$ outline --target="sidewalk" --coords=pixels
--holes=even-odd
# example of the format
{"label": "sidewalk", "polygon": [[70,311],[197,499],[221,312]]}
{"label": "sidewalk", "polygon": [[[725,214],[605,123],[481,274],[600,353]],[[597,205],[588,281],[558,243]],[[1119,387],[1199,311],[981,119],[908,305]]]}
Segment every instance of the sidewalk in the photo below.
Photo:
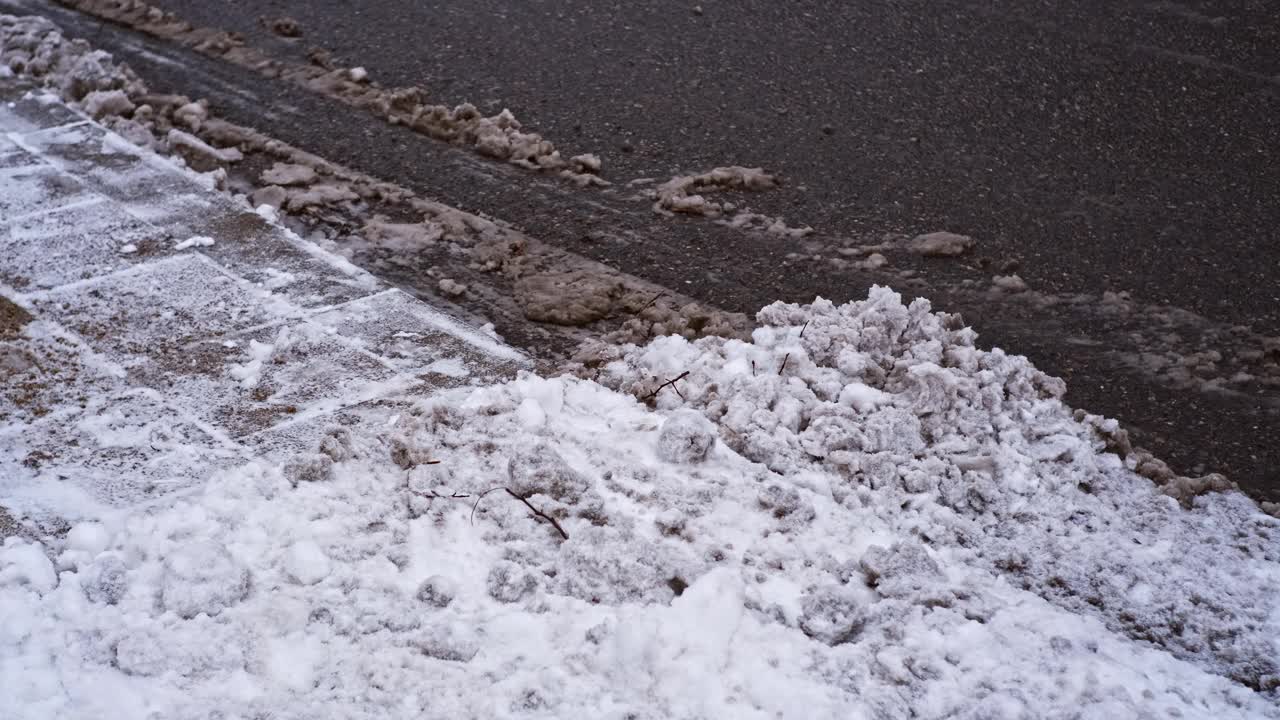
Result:
{"label": "sidewalk", "polygon": [[237,204],[165,159],[131,145],[49,96],[32,96],[14,81],[0,80],[0,368],[0,492],[11,516],[39,523],[70,522],[91,503],[117,506],[145,502],[199,483],[218,468],[311,445],[326,426],[384,422],[409,402],[439,389],[509,377],[528,364],[521,354],[450,318]]}

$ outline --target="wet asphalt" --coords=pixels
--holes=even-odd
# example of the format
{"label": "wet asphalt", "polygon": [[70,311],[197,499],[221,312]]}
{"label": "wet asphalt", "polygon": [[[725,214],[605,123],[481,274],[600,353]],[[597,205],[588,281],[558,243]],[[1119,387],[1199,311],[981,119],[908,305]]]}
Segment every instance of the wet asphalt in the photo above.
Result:
{"label": "wet asphalt", "polygon": [[[1049,294],[1131,292],[1135,300],[1189,310],[1222,325],[1248,325],[1263,336],[1280,334],[1280,9],[1270,2],[710,2],[424,2],[389,0],[375,3],[152,0],[194,24],[240,31],[250,43],[299,61],[312,46],[331,49],[342,64],[364,66],[382,85],[423,85],[437,103],[471,101],[487,111],[505,107],[570,153],[599,152],[608,179],[659,178],[731,163],[764,167],[785,177],[784,188],[751,198],[752,208],[816,227],[827,244],[944,229],[977,237],[980,257],[971,261],[902,259],[925,281],[919,292],[964,315],[984,337],[1068,379],[1072,404],[1120,418],[1181,472],[1224,471],[1257,497],[1280,500],[1280,420],[1275,389],[1232,395],[1176,387],[1117,366],[1112,354],[1069,337],[1124,338],[1126,327],[1098,328],[1095,317],[985,300],[959,284],[1011,267],[1034,289]],[[155,88],[210,96],[216,111],[305,148],[460,206],[509,220],[552,242],[730,309],[749,311],[770,300],[857,299],[877,277],[793,262],[794,243],[724,231],[703,222],[661,222],[644,207],[590,210],[570,192],[500,166],[477,172],[474,162],[312,96],[87,19],[76,30],[129,60]],[[285,15],[300,22],[302,38],[286,41],[265,30],[258,18]]]}

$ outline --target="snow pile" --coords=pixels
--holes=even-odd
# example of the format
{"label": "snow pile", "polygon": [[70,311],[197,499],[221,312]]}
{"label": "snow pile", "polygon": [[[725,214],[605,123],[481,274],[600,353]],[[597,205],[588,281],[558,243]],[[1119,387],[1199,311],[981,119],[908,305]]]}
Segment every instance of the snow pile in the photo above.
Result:
{"label": "snow pile", "polygon": [[217,147],[175,125],[198,131],[208,116],[204,106],[181,96],[151,94],[145,84],[125,65],[116,63],[108,52],[93,50],[84,40],[67,40],[52,22],[42,17],[0,15],[0,65],[57,92],[60,97],[133,143],[144,147],[172,151],[198,172],[207,172],[244,159],[236,147]]}
{"label": "snow pile", "polygon": [[88,111],[96,117],[108,107],[132,109],[129,98],[146,92],[140,80],[128,69],[116,65],[108,52],[92,51],[84,40],[66,41],[53,23],[42,17],[0,15],[0,65],[9,68],[12,72],[53,82],[67,100],[82,102]]}
{"label": "snow pile", "polygon": [[[894,292],[875,287],[867,301],[837,307],[821,300],[808,307],[777,303],[761,311],[752,343],[710,337],[692,343],[672,336],[621,350],[612,362],[596,362],[599,382],[641,397],[654,396],[660,409],[694,408],[718,425],[728,446],[784,477],[815,471],[831,476],[833,498],[866,503],[865,497],[913,511],[892,513],[899,532],[962,551],[966,563],[996,575],[1061,607],[1098,618],[1113,631],[1154,645],[1248,686],[1274,692],[1280,684],[1272,571],[1261,584],[1242,567],[1280,560],[1273,520],[1263,517],[1251,501],[1237,493],[1182,497],[1191,511],[1133,472],[1140,457],[1130,453],[1127,467],[1105,450],[1108,439],[1098,432],[1099,419],[1075,415],[1060,401],[1065,385],[1035,370],[1024,358],[976,349],[974,333],[920,299],[905,307]],[[1162,489],[1173,496],[1186,487],[1217,488],[1215,483],[1170,484]],[[672,388],[662,384],[684,374]]]}
{"label": "snow pile", "polygon": [[1019,359],[973,349],[971,332],[881,289],[863,304],[767,307],[752,342],[662,337],[600,368],[601,381],[655,397],[659,412],[590,380],[525,376],[508,384],[439,394],[390,419],[383,435],[365,436],[337,426],[322,432],[311,453],[230,470],[167,506],[109,514],[41,544],[10,537],[0,553],[0,669],[7,681],[6,708],[17,717],[597,717],[632,718],[1037,717],[1280,717],[1276,694],[1278,524],[1236,493],[1201,496],[1186,511],[1129,471],[1056,399],[1063,387]]}

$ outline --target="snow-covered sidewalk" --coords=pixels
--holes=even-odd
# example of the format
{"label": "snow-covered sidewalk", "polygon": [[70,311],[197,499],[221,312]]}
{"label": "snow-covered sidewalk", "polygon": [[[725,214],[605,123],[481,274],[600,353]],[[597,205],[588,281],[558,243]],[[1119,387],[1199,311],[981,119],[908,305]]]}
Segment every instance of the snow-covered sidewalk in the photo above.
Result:
{"label": "snow-covered sidewalk", "polygon": [[0,79],[0,366],[5,370],[0,392],[0,505],[36,533],[114,508],[145,503],[199,484],[220,468],[307,444],[325,425],[388,417],[414,397],[461,384],[492,381],[528,364],[521,354],[407,296],[273,223],[269,207],[259,214],[206,185],[212,178],[183,171],[168,160],[137,148],[48,95]]}
{"label": "snow-covered sidewalk", "polygon": [[577,378],[518,375],[522,356],[374,280],[56,102],[0,83],[0,508],[0,718],[977,718],[1280,717],[1280,522],[1234,491],[1174,500],[1106,449],[1115,424],[1073,412],[1060,401],[1064,386],[1019,357],[976,349],[972,330],[880,287],[856,304],[773,305],[761,311],[752,341],[668,338],[607,350]]}

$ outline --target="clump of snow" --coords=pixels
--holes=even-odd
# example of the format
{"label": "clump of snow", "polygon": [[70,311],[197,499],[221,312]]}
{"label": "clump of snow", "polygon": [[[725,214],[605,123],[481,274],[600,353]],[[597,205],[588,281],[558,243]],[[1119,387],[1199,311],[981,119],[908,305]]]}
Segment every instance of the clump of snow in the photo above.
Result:
{"label": "clump of snow", "polygon": [[228,163],[238,162],[243,159],[242,153],[234,147],[222,148],[215,148],[199,138],[187,132],[173,128],[169,132],[166,138],[169,148],[184,159],[191,168],[198,172],[208,172],[219,168]]}
{"label": "clump of snow", "polygon": [[206,236],[194,236],[179,242],[174,245],[174,250],[183,250],[195,247],[210,247],[216,242],[213,238]]}
{"label": "clump of snow", "polygon": [[468,287],[464,284],[460,283],[449,278],[443,278],[438,281],[438,287],[442,293],[450,297],[459,297],[466,294]]}
{"label": "clump of snow", "polygon": [[267,208],[278,214],[278,209],[283,207],[288,199],[289,193],[285,188],[273,185],[255,189],[250,195],[250,202],[257,208],[258,214],[262,214],[262,208]]}
{"label": "clump of snow", "polygon": [[[122,91],[126,99],[140,95],[144,89],[134,73],[114,64],[109,53],[90,50],[86,43],[68,41],[51,21],[37,15],[21,16],[0,15],[0,64],[16,74],[23,74],[57,87],[65,98],[71,101],[82,101],[92,94]],[[119,103],[116,95],[97,95],[92,102]]]}
{"label": "clump of snow", "polygon": [[944,231],[938,231],[917,236],[908,243],[907,247],[910,252],[928,257],[945,257],[962,255],[970,251],[976,244],[972,237]]}
{"label": "clump of snow", "polygon": [[265,220],[271,223],[278,223],[280,219],[278,209],[279,203],[274,204],[264,203],[262,204],[256,204],[254,208],[254,212]]}
{"label": "clump of snow", "polygon": [[570,168],[579,173],[598,174],[602,166],[602,162],[599,156],[595,154],[580,154],[570,158]]}
{"label": "clump of snow", "polygon": [[423,580],[416,593],[416,598],[432,608],[443,609],[453,602],[459,591],[456,583],[441,575],[434,575]]}
{"label": "clump of snow", "polygon": [[283,186],[298,185],[309,185],[315,182],[318,176],[315,170],[309,166],[293,163],[285,163],[277,162],[261,173],[260,180],[264,183]]}
{"label": "clump of snow", "polygon": [[68,549],[76,550],[95,554],[102,551],[108,546],[110,539],[110,533],[101,523],[93,522],[85,522],[73,526],[68,533],[66,542]]}
{"label": "clump of snow", "polygon": [[729,227],[761,231],[771,234],[793,239],[808,236],[814,232],[813,228],[808,226],[798,227],[788,226],[783,218],[767,216],[763,214],[743,211],[736,213],[728,218],[715,221]]}
{"label": "clump of snow", "polygon": [[705,193],[726,189],[741,190],[764,190],[778,186],[776,177],[765,172],[760,168],[749,168],[738,166],[716,167],[704,173],[676,177],[658,186],[653,192],[654,210],[661,213],[682,213],[715,217],[734,209],[734,204],[725,202],[719,203],[706,199]]}
{"label": "clump of snow", "polygon": [[262,21],[272,32],[282,37],[291,38],[299,38],[302,34],[301,27],[295,19],[285,16],[267,20],[264,18]]}
{"label": "clump of snow", "polygon": [[516,450],[509,459],[507,470],[509,483],[505,487],[517,495],[525,498],[539,494],[570,504],[577,502],[590,487],[588,480],[577,472],[549,445],[541,444],[529,448]]}
{"label": "clump of snow", "polygon": [[992,285],[995,290],[1011,293],[1016,293],[1028,291],[1028,286],[1024,280],[1016,274],[1011,275],[1001,275],[993,276],[992,281]]}
{"label": "clump of snow", "polygon": [[198,132],[204,122],[208,117],[208,110],[206,104],[202,102],[189,102],[176,108],[173,112],[173,117],[174,121],[191,129]]}
{"label": "clump of snow", "polygon": [[92,91],[83,98],[82,103],[85,112],[96,119],[109,115],[127,115],[133,112],[135,105],[122,90],[110,90],[108,91]]}
{"label": "clump of snow", "polygon": [[418,223],[405,223],[389,222],[383,218],[375,217],[364,224],[363,233],[365,238],[385,248],[403,251],[419,251],[434,244],[445,236],[446,228],[444,224],[428,220]]}
{"label": "clump of snow", "polygon": [[286,195],[283,206],[291,212],[300,212],[309,208],[359,200],[359,194],[346,185],[331,183],[320,183],[301,189],[292,188],[286,189]]}
{"label": "clump of snow", "polygon": [[676,463],[690,463],[702,461],[713,447],[716,439],[715,429],[708,420],[699,413],[688,410],[682,410],[674,413],[666,419],[658,436],[658,455],[665,460]]}
{"label": "clump of snow", "polygon": [[160,600],[163,607],[181,617],[189,619],[201,614],[213,616],[243,600],[249,592],[250,576],[248,569],[235,559],[225,547],[211,540],[191,540],[182,543],[166,556],[161,575]]}
{"label": "clump of snow", "polygon": [[716,222],[731,227],[761,231],[789,238],[801,238],[814,232],[811,227],[789,227],[782,217],[774,217],[747,211],[737,211],[735,203],[714,201],[706,197],[709,193],[726,190],[766,190],[780,185],[778,178],[758,168],[730,166],[716,168],[703,173],[675,177],[651,190],[644,191],[641,196],[653,200],[654,211],[664,215],[685,214],[716,218]]}
{"label": "clump of snow", "polygon": [[0,552],[0,587],[11,586],[24,586],[43,594],[52,591],[58,584],[57,574],[53,564],[46,555],[43,546],[39,543],[32,543],[18,537],[7,537]]}
{"label": "clump of snow", "polygon": [[286,571],[293,580],[303,585],[314,585],[330,575],[331,565],[329,558],[316,542],[309,540],[303,540],[294,543],[287,549],[285,564]]}
{"label": "clump of snow", "polygon": [[81,585],[86,597],[90,602],[116,606],[125,596],[128,591],[128,569],[123,560],[116,554],[100,554],[93,563],[80,573]]}

